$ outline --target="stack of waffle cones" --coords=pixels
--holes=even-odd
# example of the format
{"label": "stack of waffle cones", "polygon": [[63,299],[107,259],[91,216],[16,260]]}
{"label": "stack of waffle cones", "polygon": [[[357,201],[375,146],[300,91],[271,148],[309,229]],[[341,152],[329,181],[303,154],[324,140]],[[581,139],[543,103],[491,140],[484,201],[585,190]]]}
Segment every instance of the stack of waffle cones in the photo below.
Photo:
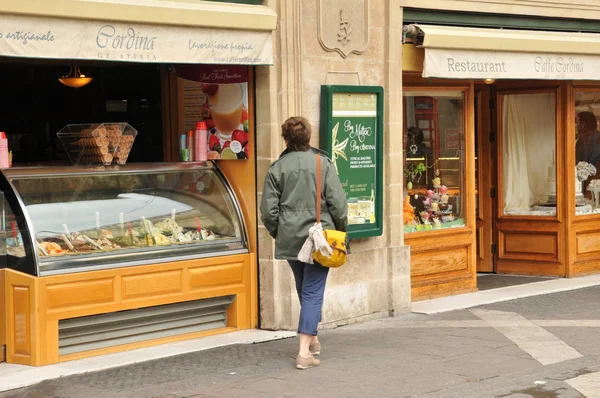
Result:
{"label": "stack of waffle cones", "polygon": [[80,164],[98,164],[109,165],[114,161],[121,166],[125,164],[130,153],[135,137],[134,135],[123,135],[123,130],[120,124],[104,124],[94,128],[90,128],[82,131],[81,137],[74,143],[80,156]]}
{"label": "stack of waffle cones", "polygon": [[93,164],[103,164],[107,165],[111,163],[113,159],[113,155],[109,151],[110,140],[107,131],[104,127],[99,127],[95,129],[92,128],[83,130],[80,139],[74,143],[79,150],[81,156],[80,163]]}

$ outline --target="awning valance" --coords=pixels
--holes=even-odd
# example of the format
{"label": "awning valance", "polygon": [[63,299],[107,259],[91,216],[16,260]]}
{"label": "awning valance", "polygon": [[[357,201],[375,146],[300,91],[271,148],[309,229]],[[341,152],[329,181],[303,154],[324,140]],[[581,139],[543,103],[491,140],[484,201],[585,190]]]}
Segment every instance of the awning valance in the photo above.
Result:
{"label": "awning valance", "polygon": [[432,77],[462,79],[525,79],[578,80],[600,80],[600,34],[504,30],[500,29],[485,29],[422,25],[416,25],[420,32],[420,43],[425,49],[425,57],[423,71],[423,77]]}
{"label": "awning valance", "polygon": [[1,15],[2,23],[0,27],[0,56],[34,58],[166,63],[225,64],[268,65],[273,64],[272,31],[230,29],[105,21],[19,15]]}

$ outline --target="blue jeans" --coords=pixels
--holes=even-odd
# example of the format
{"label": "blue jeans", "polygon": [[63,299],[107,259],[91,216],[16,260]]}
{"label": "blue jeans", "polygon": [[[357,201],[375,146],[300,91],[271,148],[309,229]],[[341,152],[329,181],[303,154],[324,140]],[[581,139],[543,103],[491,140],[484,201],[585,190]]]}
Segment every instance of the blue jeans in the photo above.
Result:
{"label": "blue jeans", "polygon": [[324,267],[317,263],[309,264],[296,260],[288,260],[295,278],[296,288],[301,306],[298,331],[300,333],[316,336],[318,324],[321,319],[322,308],[327,276],[330,268]]}

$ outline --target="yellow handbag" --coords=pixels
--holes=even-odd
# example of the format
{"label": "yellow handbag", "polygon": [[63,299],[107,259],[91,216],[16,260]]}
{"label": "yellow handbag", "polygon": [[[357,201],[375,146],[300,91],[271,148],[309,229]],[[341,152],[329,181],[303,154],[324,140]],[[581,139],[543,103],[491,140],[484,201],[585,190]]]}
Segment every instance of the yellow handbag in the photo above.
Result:
{"label": "yellow handbag", "polygon": [[[326,240],[334,252],[328,257],[324,255],[319,251],[313,251],[313,259],[318,263],[325,267],[338,268],[345,264],[347,260],[347,255],[346,232],[328,229],[323,231]],[[317,164],[316,173],[316,222],[320,224],[321,206],[321,158],[319,154],[316,154],[316,160]]]}

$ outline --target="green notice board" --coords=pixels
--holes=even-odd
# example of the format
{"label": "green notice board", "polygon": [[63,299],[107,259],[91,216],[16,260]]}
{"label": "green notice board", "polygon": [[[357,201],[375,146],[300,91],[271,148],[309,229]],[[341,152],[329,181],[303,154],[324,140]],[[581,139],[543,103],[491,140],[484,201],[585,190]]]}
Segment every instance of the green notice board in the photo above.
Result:
{"label": "green notice board", "polygon": [[349,238],[358,238],[380,236],[383,230],[383,198],[382,194],[383,186],[383,88],[378,86],[321,86],[321,116],[320,141],[321,149],[328,151],[334,163],[348,200]]}

